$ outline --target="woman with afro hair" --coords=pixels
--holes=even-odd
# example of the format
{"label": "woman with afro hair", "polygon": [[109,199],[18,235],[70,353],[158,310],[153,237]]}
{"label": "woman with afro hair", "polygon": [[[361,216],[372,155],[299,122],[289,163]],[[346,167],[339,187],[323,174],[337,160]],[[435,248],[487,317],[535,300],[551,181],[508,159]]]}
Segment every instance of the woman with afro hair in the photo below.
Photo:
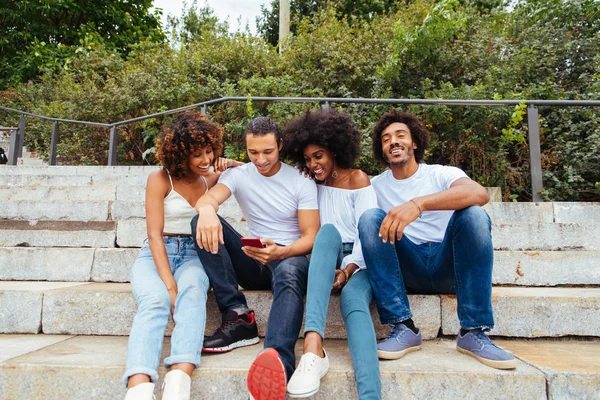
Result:
{"label": "woman with afro hair", "polygon": [[206,318],[206,302],[209,281],[195,250],[190,222],[196,214],[193,204],[215,184],[221,171],[239,163],[218,157],[222,150],[222,128],[198,112],[186,112],[177,117],[171,129],[164,129],[157,143],[157,156],[163,168],[153,172],[148,177],[145,197],[147,238],[132,268],[131,279],[132,291],[138,303],[138,310],[133,322],[129,338],[126,371],[123,379],[128,389],[125,400],[153,400],[154,385],[157,379],[165,329],[171,314],[175,323],[171,338],[171,353],[163,362],[170,371],[165,375],[162,400],[190,399],[191,373],[199,365]]}
{"label": "woman with afro hair", "polygon": [[296,163],[303,172],[309,174],[318,184],[318,199],[321,227],[315,239],[309,268],[303,355],[287,386],[288,394],[292,397],[308,397],[319,391],[320,379],[328,372],[329,362],[323,346],[327,310],[331,291],[341,291],[341,311],[346,327],[349,348],[355,373],[357,389],[360,399],[381,399],[381,386],[375,334],[369,308],[373,295],[362,255],[357,228],[359,218],[364,211],[377,206],[377,198],[365,172],[352,168],[359,152],[361,135],[348,115],[332,110],[308,111],[307,113],[290,121],[284,129],[287,157]]}

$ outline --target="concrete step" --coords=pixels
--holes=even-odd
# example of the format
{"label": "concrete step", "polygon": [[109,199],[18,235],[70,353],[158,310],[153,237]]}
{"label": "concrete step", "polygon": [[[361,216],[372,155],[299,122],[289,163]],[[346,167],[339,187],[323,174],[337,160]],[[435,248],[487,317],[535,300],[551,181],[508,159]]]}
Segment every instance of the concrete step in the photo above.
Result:
{"label": "concrete step", "polygon": [[[137,307],[128,284],[102,283],[32,282],[6,282],[0,282],[0,333],[31,333],[105,335],[128,335]],[[496,326],[492,333],[497,336],[518,337],[600,336],[600,289],[580,288],[502,288],[493,288],[493,303]],[[422,330],[425,339],[437,338],[439,330],[445,335],[456,335],[459,327],[456,312],[456,297],[449,295],[410,295],[409,299],[416,323]],[[272,299],[271,293],[267,291],[245,291],[249,306],[255,309],[260,333],[264,334]],[[339,295],[333,295],[330,302],[326,338],[346,338],[339,308]],[[207,332],[212,333],[220,323],[220,316],[211,291],[207,306]],[[373,303],[371,309],[378,337],[385,337],[390,331],[380,323]]]}
{"label": "concrete step", "polygon": [[[139,248],[66,248],[44,247],[0,247],[0,280],[15,280],[95,282],[129,282],[131,267],[139,252]],[[508,285],[529,286],[600,285],[600,251],[542,251],[534,252],[512,251],[495,251],[493,281],[494,285]]]}
{"label": "concrete step", "polygon": [[0,220],[0,247],[115,247],[116,237],[116,221],[28,221]]}
{"label": "concrete step", "polygon": [[[600,344],[596,341],[516,341],[498,342],[512,351],[521,360],[514,371],[501,371],[483,366],[475,360],[456,352],[453,340],[435,340],[424,344],[422,350],[408,355],[400,360],[380,362],[384,399],[410,398],[429,399],[474,399],[478,398],[501,399],[595,399],[600,378]],[[75,398],[109,399],[124,398],[125,391],[120,380],[125,368],[126,338],[114,337],[1,335],[0,398],[56,399]],[[201,367],[193,374],[192,399],[245,399],[247,395],[245,380],[249,366],[261,348],[262,344],[219,355],[203,355]],[[329,374],[323,379],[317,399],[357,399],[349,353],[345,341],[325,341],[331,363]],[[170,347],[166,339],[163,348],[163,358],[168,354]],[[301,355],[302,340],[296,346],[297,357]],[[166,371],[162,367],[159,374],[163,377]],[[155,394],[160,393],[160,381]]]}
{"label": "concrete step", "polygon": [[112,201],[116,199],[117,186],[103,186],[99,185],[87,186],[40,186],[35,185],[31,186],[0,186],[0,199],[3,203],[8,202],[33,201],[42,203],[55,202],[85,202]]}
{"label": "concrete step", "polygon": [[110,215],[111,201],[69,201],[65,200],[49,201],[23,200],[18,201],[8,201],[3,203],[3,207],[0,211],[0,219],[21,220],[30,221],[35,220],[58,221],[62,220],[75,221],[106,221],[110,219]]}
{"label": "concrete step", "polygon": [[24,176],[29,175],[41,176],[58,175],[64,176],[71,175],[87,176],[91,177],[100,175],[117,177],[126,175],[130,176],[135,175],[147,176],[150,172],[161,168],[156,166],[7,166],[5,173],[7,174]]}
{"label": "concrete step", "polygon": [[[519,359],[523,351],[525,362],[519,361],[516,370],[502,371],[484,366],[474,359],[457,352],[453,340],[437,340],[424,343],[422,350],[410,354],[399,360],[380,362],[383,398],[387,400],[407,398],[422,399],[547,399],[550,393],[554,399],[597,399],[597,387],[600,371],[596,361],[600,355],[600,342],[561,342],[565,357],[564,362],[571,367],[565,372],[560,359],[550,354],[531,361],[530,354],[536,354],[536,349],[547,349],[547,342],[509,342],[519,349],[514,352]],[[0,355],[4,360],[0,365],[0,399],[25,398],[35,400],[76,398],[97,399],[117,399],[125,397],[125,389],[120,381],[125,369],[127,338],[121,337],[57,336],[59,337],[6,335],[0,337]],[[236,350],[230,353],[215,355],[203,355],[201,365],[194,373],[192,383],[192,399],[247,399],[246,376],[250,365],[262,348],[261,344]],[[330,358],[330,370],[321,382],[321,389],[314,399],[357,399],[354,376],[346,341],[329,340],[324,343]],[[164,340],[163,357],[170,351],[169,340]],[[302,340],[296,346],[296,357],[301,356]],[[166,372],[162,366],[159,373],[162,378]],[[154,394],[160,395],[160,381]]]}

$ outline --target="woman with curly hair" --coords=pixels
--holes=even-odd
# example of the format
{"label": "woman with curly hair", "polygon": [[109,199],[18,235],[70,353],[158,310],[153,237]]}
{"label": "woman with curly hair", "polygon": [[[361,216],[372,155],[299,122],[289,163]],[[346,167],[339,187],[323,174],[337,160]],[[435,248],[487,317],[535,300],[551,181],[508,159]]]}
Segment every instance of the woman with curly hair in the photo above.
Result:
{"label": "woman with curly hair", "polygon": [[[172,129],[164,129],[157,143],[157,155],[163,168],[150,174],[147,181],[145,204],[146,210],[147,238],[132,268],[131,287],[138,304],[138,310],[133,322],[129,338],[126,371],[123,379],[128,388],[126,400],[154,399],[154,387],[157,379],[165,329],[171,314],[175,324],[171,338],[171,354],[164,361],[166,367],[171,368],[165,377],[162,400],[190,399],[191,373],[199,365],[206,318],[206,301],[209,284],[208,278],[194,248],[190,222],[196,214],[193,204],[217,182],[221,170],[238,164],[230,160],[218,158],[223,148],[221,127],[199,112],[186,112],[175,119]],[[214,172],[209,168],[214,163]]]}
{"label": "woman with curly hair", "polygon": [[318,199],[321,227],[315,239],[309,268],[306,310],[304,350],[298,366],[286,387],[290,397],[307,397],[316,393],[320,386],[320,379],[328,372],[329,362],[323,346],[327,310],[331,292],[341,291],[341,311],[346,327],[349,348],[355,373],[356,384],[360,399],[381,399],[381,386],[375,334],[369,308],[373,295],[362,255],[357,228],[359,218],[364,211],[377,206],[377,199],[368,177],[363,171],[352,168],[359,152],[361,137],[359,132],[348,115],[331,110],[309,111],[290,121],[285,128],[286,155],[298,165],[301,170],[313,177],[318,183]]}

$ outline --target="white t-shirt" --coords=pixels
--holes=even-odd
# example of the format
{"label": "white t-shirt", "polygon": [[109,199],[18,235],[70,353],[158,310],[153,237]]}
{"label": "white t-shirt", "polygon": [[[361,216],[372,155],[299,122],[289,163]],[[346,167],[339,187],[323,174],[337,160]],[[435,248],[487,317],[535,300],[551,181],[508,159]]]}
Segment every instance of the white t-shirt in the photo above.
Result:
{"label": "white t-shirt", "polygon": [[[395,179],[391,170],[387,170],[373,179],[371,183],[375,190],[380,208],[387,212],[392,208],[405,203],[417,197],[428,195],[449,189],[451,184],[458,179],[468,177],[463,171],[456,167],[437,165],[420,164],[417,172],[409,178],[401,180]],[[407,226],[404,230],[404,234],[415,244],[421,244],[427,242],[442,242],[449,221],[454,211],[450,210],[424,211],[421,216]]]}
{"label": "white t-shirt", "polygon": [[360,189],[352,190],[330,187],[322,185],[317,185],[321,226],[329,223],[334,225],[341,235],[343,243],[354,243],[353,249],[352,253],[344,257],[341,265],[341,269],[345,269],[349,263],[355,263],[361,269],[366,268],[362,253],[362,250],[357,228],[359,218],[365,210],[378,207],[376,194],[372,186],[368,186]]}
{"label": "white t-shirt", "polygon": [[254,164],[248,163],[242,166],[227,170],[220,176],[219,183],[226,185],[236,199],[248,224],[251,236],[270,239],[281,245],[289,245],[301,237],[298,219],[298,210],[318,210],[316,183],[298,173],[298,170],[284,163],[276,174],[270,177],[265,177],[258,172]]}

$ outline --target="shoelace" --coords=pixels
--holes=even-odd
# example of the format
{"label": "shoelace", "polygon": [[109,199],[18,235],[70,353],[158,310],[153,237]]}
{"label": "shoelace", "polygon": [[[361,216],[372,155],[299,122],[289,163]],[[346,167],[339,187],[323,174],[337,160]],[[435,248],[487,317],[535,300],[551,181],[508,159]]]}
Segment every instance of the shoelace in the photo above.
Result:
{"label": "shoelace", "polygon": [[391,331],[390,334],[387,339],[397,336],[403,336],[409,328],[405,327],[403,324],[399,323],[394,326]]}
{"label": "shoelace", "polygon": [[297,369],[303,372],[309,372],[314,366],[316,360],[315,356],[311,356],[309,361],[305,361],[309,358],[307,357],[302,357]]}
{"label": "shoelace", "polygon": [[485,345],[492,346],[496,348],[499,348],[496,344],[492,342],[490,338],[485,334],[483,330],[480,329],[474,332],[471,332],[478,343],[485,346]]}

